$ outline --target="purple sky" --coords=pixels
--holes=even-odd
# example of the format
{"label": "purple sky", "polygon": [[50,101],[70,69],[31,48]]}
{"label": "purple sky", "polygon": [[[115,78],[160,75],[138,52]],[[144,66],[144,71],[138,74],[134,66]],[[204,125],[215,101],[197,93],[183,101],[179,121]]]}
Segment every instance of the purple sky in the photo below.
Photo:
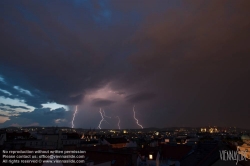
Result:
{"label": "purple sky", "polygon": [[180,126],[197,127],[210,125],[249,128],[250,114],[250,15],[250,1],[216,0],[192,0],[188,1],[148,0],[141,1],[131,0],[112,1],[100,0],[52,0],[37,1],[17,0],[1,0],[0,6],[0,126],[29,126],[33,125],[48,126],[67,126],[71,127],[75,106],[79,106],[75,117],[74,126],[84,128],[97,128],[101,119],[100,111],[101,107],[110,118],[105,117],[105,121],[101,124],[101,128],[118,128],[117,124],[119,115],[121,128],[140,128],[134,119],[133,106],[135,106],[136,117],[143,127],[167,127]]}

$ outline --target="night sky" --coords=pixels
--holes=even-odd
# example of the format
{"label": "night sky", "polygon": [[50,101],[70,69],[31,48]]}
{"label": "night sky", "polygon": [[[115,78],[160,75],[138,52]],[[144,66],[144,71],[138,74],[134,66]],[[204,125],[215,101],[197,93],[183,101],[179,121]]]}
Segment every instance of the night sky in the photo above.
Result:
{"label": "night sky", "polygon": [[182,1],[178,0],[137,0],[88,0],[0,0],[0,127],[15,126],[72,126],[71,122],[76,106],[78,107],[74,122],[74,127],[87,128],[97,128],[101,119],[100,108],[104,110],[107,115],[100,128],[118,128],[117,124],[119,115],[121,128],[140,128],[134,119],[133,106],[135,106],[135,115],[142,127],[190,127],[213,126],[250,128],[250,0],[186,0]]}

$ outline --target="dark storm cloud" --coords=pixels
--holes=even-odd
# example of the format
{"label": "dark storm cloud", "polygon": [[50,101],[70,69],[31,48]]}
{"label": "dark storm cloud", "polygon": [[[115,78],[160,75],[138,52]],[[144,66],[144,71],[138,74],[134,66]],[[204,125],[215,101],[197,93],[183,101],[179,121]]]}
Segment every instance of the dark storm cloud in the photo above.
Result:
{"label": "dark storm cloud", "polygon": [[46,95],[28,83],[26,79],[25,81],[22,74],[20,75],[19,71],[12,71],[12,69],[3,65],[4,66],[0,66],[0,70],[5,73],[6,77],[7,76],[5,80],[6,83],[4,84],[0,84],[0,96],[4,96],[3,97],[12,99],[17,100],[21,100],[28,105],[38,108],[41,108],[42,106],[41,104],[48,102],[49,99],[48,99]]}
{"label": "dark storm cloud", "polygon": [[105,99],[97,98],[92,100],[92,105],[96,107],[102,107],[111,105],[115,103],[115,101]]}
{"label": "dark storm cloud", "polygon": [[44,116],[45,118],[48,114],[50,118],[54,119],[59,118],[63,118],[65,114],[65,112],[66,112],[64,108],[60,108],[53,110],[51,110],[47,108],[42,108],[44,109],[35,109],[34,111],[30,112],[26,112],[20,113],[20,115],[18,117],[30,119],[38,119],[39,116]]}
{"label": "dark storm cloud", "polygon": [[[2,70],[1,76],[18,80],[17,77],[27,81],[17,81],[24,84],[12,84],[26,89],[35,94],[34,89],[39,89],[44,96],[40,95],[36,99],[24,94],[20,94],[28,104],[38,107],[47,100],[64,104],[77,105],[84,99],[85,90],[92,89],[99,89],[108,83],[112,83],[112,91],[135,95],[125,97],[129,103],[145,101],[154,98],[148,94],[140,95],[141,92],[152,92],[157,98],[148,102],[142,102],[139,108],[154,110],[155,118],[159,119],[156,125],[160,126],[175,125],[198,125],[206,125],[214,123],[221,125],[232,125],[245,126],[245,122],[249,116],[249,109],[248,100],[250,92],[249,83],[250,61],[249,56],[250,30],[250,1],[156,1],[145,0],[143,4],[139,1],[89,1],[78,3],[74,1],[27,1],[1,1],[0,32],[0,64],[12,70]],[[150,120],[151,116],[145,115],[145,122],[154,123]],[[163,118],[164,114],[171,116],[167,123]],[[0,88],[12,93],[11,88]],[[42,102],[36,100],[41,96]],[[31,87],[27,86],[27,82]]]}
{"label": "dark storm cloud", "polygon": [[[140,50],[130,59],[139,72],[138,76],[143,81],[148,82],[144,88],[154,89],[161,95],[162,101],[167,103],[165,107],[177,109],[178,114],[175,119],[182,119],[184,123],[191,125],[196,123],[203,124],[209,124],[214,123],[222,125],[230,125],[236,121],[239,125],[244,126],[244,123],[240,120],[243,115],[249,115],[249,108],[248,101],[250,89],[248,85],[250,80],[246,75],[250,70],[249,64],[250,60],[249,57],[250,49],[247,44],[250,40],[249,30],[250,26],[250,21],[246,18],[250,13],[247,7],[250,3],[246,1],[238,3],[231,4],[225,1],[216,3],[215,1],[201,1],[197,5],[193,3],[187,4],[186,9],[180,12],[181,8],[163,13],[151,15],[144,24],[144,26],[134,39]],[[190,113],[195,116],[189,116],[189,120],[184,120]],[[204,121],[203,117],[210,117]],[[223,121],[219,121],[219,117],[223,118]],[[240,113],[236,112],[241,109]],[[150,45],[150,47],[145,46]]]}
{"label": "dark storm cloud", "polygon": [[117,94],[122,95],[127,94],[124,92],[116,92]]}
{"label": "dark storm cloud", "polygon": [[11,96],[11,93],[5,90],[0,90],[0,95],[2,96],[6,96],[7,97]]}
{"label": "dark storm cloud", "polygon": [[13,109],[19,108],[29,110],[29,108],[22,106],[15,106],[7,104],[0,103],[0,106],[6,106]]}
{"label": "dark storm cloud", "polygon": [[[81,8],[75,8],[75,4],[67,2],[54,1],[49,4],[41,2],[19,2],[14,5],[5,1],[5,6],[2,11],[6,15],[2,15],[1,20],[3,24],[1,38],[1,44],[3,44],[1,50],[1,62],[4,62],[4,65],[13,67],[21,73],[25,73],[23,77],[28,78],[36,88],[48,94],[51,100],[64,104],[76,104],[81,101],[77,98],[77,101],[70,96],[81,94],[87,88],[97,88],[110,81],[110,77],[114,77],[112,68],[116,65],[119,65],[119,62],[114,60],[114,55],[118,53],[118,56],[122,56],[118,50],[122,45],[122,41],[118,42],[117,39],[125,37],[131,32],[131,27],[121,33],[114,31],[111,23],[109,23],[108,18],[103,18],[103,14],[98,14],[92,13],[92,2],[86,2],[86,4],[82,4]],[[109,9],[100,9],[99,12],[105,11]],[[118,57],[118,60],[122,62],[122,57]],[[106,24],[111,27],[106,29]],[[13,50],[14,46],[18,52]],[[88,16],[93,14],[93,18]],[[9,12],[11,10],[14,12]]]}
{"label": "dark storm cloud", "polygon": [[[1,96],[2,96],[6,98],[14,99],[15,100],[22,101],[27,104],[27,105],[32,106],[36,108],[40,108],[43,106],[40,104],[43,104],[49,101],[48,100],[48,99],[43,96],[43,95],[31,97],[30,96],[22,95],[14,94],[16,95],[8,96],[4,95],[0,95]],[[25,109],[25,107],[22,108]],[[15,107],[14,105],[13,108]],[[16,108],[18,108],[17,106]],[[21,108],[20,106],[19,108]]]}
{"label": "dark storm cloud", "polygon": [[66,105],[74,105],[78,103],[81,103],[84,98],[84,93],[82,94],[77,95],[73,96],[63,97],[61,96],[65,94],[61,93],[56,93],[58,94],[54,94],[54,100],[58,102],[56,103],[62,103]]}
{"label": "dark storm cloud", "polygon": [[[65,109],[64,108],[60,108],[53,110],[48,109],[50,108],[43,108],[41,109],[35,109],[34,111],[30,112],[22,112],[17,116],[9,116],[10,120],[7,121],[2,124],[2,126],[10,126],[14,124],[25,126],[32,124],[38,123],[41,126],[50,126],[61,125],[54,122],[58,119],[62,119],[67,118],[72,115],[70,111],[65,111]],[[68,126],[68,122],[62,124],[67,124]]]}
{"label": "dark storm cloud", "polygon": [[47,111],[49,110],[44,111],[44,115],[49,115],[47,114],[55,116],[58,118],[64,117],[65,113],[65,109],[63,108],[59,108],[51,111]]}
{"label": "dark storm cloud", "polygon": [[148,92],[141,92],[139,93],[126,96],[126,100],[131,103],[139,103],[145,101],[154,99],[156,96],[156,94]]}
{"label": "dark storm cloud", "polygon": [[[247,121],[246,115],[250,117],[248,101],[250,90],[249,86],[250,80],[247,74],[250,70],[249,61],[250,49],[248,45],[250,41],[250,20],[246,18],[250,15],[250,11],[246,8],[250,7],[250,3],[246,1],[237,2],[219,1],[197,1],[189,3],[183,1],[178,8],[174,8],[161,12],[157,12],[149,14],[132,40],[130,44],[137,47],[138,51],[128,58],[135,70],[130,73],[130,77],[124,77],[117,86],[118,88],[131,87],[134,91],[143,90],[149,90],[155,92],[160,99],[152,103],[151,110],[157,110],[158,118],[163,119],[164,115],[174,117],[166,123],[162,123],[163,126],[170,125],[187,125],[194,126],[197,124],[203,125],[214,124],[229,126],[237,123],[240,126],[245,126],[242,117]],[[182,124],[175,122],[181,120]],[[127,8],[132,9],[128,4]],[[138,8],[144,8],[144,4],[142,6]]]}
{"label": "dark storm cloud", "polygon": [[0,116],[5,117],[9,117],[9,116],[2,114],[0,114]]}
{"label": "dark storm cloud", "polygon": [[0,107],[0,109],[4,111],[8,111],[15,112],[17,110],[6,108]]}

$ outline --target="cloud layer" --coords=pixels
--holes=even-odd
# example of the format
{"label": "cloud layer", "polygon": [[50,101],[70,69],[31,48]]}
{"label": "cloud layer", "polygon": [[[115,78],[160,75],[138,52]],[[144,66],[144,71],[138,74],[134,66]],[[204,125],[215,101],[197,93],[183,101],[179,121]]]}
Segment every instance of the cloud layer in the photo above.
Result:
{"label": "cloud layer", "polygon": [[[121,125],[128,127],[139,127],[134,124],[125,124],[127,120],[134,120],[131,114],[132,108],[135,104],[141,120],[147,127],[190,126],[213,125],[247,127],[245,123],[250,116],[249,109],[250,80],[249,76],[250,68],[249,62],[250,24],[250,1],[155,1],[145,0],[143,4],[139,1],[56,1],[1,1],[0,25],[0,55],[0,96],[23,99],[27,104],[39,109],[43,103],[52,102],[67,105],[81,105],[83,112],[78,112],[81,119],[92,117],[92,122],[76,120],[77,126],[97,126],[99,116],[97,107],[109,108],[112,114],[122,116]],[[99,90],[108,85],[112,94]],[[89,92],[93,93],[92,98],[88,98]],[[64,122],[62,119],[55,122]],[[36,123],[43,124],[42,120]],[[60,116],[56,119],[66,118]],[[34,114],[39,112],[34,110]]]}

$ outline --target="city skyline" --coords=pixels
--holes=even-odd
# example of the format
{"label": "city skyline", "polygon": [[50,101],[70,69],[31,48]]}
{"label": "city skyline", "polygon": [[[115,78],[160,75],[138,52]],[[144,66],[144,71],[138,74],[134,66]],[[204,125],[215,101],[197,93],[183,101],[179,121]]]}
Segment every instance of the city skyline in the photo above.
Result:
{"label": "city skyline", "polygon": [[67,1],[62,0],[48,1],[14,1],[2,0],[0,4],[0,52],[0,127],[20,126],[65,126],[77,128],[119,128],[123,129],[131,128],[136,129],[152,127],[162,128],[175,127],[194,127],[211,126],[233,127],[250,129],[249,121],[250,113],[249,101],[250,89],[250,46],[250,19],[250,1],[165,1],[161,0],[155,1],[145,0],[143,4],[139,1],[81,1],[77,0]]}

